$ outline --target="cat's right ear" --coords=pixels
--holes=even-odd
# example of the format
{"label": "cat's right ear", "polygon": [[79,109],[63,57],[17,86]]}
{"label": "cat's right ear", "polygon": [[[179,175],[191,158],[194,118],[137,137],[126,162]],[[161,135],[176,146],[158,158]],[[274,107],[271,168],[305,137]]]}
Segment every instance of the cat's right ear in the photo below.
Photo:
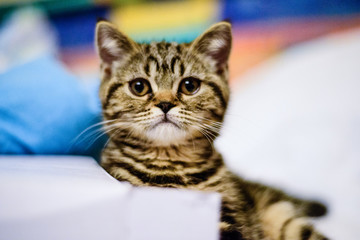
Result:
{"label": "cat's right ear", "polygon": [[97,23],[96,28],[95,39],[97,52],[103,64],[109,67],[115,62],[120,62],[130,56],[133,52],[137,50],[137,44],[124,34],[117,30],[115,26],[109,22],[102,20]]}
{"label": "cat's right ear", "polygon": [[212,60],[212,61],[218,69],[219,73],[225,67],[227,67],[227,64],[230,53],[232,40],[231,26],[232,25],[228,22],[223,21],[213,25],[203,33],[199,37],[195,39],[191,45],[191,50],[195,51]]}

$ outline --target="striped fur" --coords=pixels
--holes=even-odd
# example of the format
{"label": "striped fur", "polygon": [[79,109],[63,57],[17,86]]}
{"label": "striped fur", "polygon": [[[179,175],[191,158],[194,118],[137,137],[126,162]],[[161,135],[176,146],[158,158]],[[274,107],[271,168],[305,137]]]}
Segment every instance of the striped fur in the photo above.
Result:
{"label": "striped fur", "polygon": [[[323,216],[327,210],[321,204],[291,197],[280,191],[263,185],[246,181],[235,175],[225,166],[222,158],[213,145],[214,139],[218,136],[229,99],[227,60],[229,56],[231,45],[231,29],[230,24],[223,22],[214,25],[191,43],[181,43],[153,42],[149,44],[136,43],[119,31],[112,24],[102,21],[97,24],[96,34],[97,50],[101,60],[101,78],[100,97],[103,107],[104,129],[110,137],[107,145],[102,154],[102,166],[113,176],[121,181],[126,181],[136,186],[152,186],[191,189],[205,191],[216,191],[222,194],[222,214],[219,226],[221,230],[221,239],[276,240],[322,240],[327,239],[313,229],[306,217]],[[135,80],[140,93],[144,86],[144,80],[149,89],[144,95],[135,93],[132,84]],[[199,88],[189,94],[186,90],[195,88],[199,84]]]}

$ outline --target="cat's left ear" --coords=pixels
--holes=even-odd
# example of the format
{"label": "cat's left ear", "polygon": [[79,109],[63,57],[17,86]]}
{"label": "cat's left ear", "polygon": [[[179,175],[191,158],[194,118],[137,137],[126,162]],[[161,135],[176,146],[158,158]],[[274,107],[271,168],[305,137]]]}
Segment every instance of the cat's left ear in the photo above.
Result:
{"label": "cat's left ear", "polygon": [[199,53],[209,57],[214,60],[217,68],[220,69],[226,66],[230,54],[232,39],[231,24],[227,22],[220,22],[212,26],[201,35],[193,41],[191,46],[191,50],[196,51]]}

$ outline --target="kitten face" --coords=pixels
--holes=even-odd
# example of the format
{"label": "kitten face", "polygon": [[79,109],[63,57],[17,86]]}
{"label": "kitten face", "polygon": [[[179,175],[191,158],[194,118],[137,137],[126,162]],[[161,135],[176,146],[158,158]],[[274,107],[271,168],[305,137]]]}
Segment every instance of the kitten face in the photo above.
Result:
{"label": "kitten face", "polygon": [[97,48],[101,61],[101,81],[100,96],[103,106],[104,119],[108,121],[109,137],[115,140],[128,136],[135,137],[159,146],[177,145],[189,140],[199,137],[215,138],[218,132],[219,124],[223,119],[227,104],[229,95],[227,80],[227,60],[229,55],[231,43],[231,29],[230,24],[224,22],[216,24],[191,43],[187,44],[156,42],[149,44],[138,44],[117,30],[114,26],[107,22],[98,22],[96,33]]}

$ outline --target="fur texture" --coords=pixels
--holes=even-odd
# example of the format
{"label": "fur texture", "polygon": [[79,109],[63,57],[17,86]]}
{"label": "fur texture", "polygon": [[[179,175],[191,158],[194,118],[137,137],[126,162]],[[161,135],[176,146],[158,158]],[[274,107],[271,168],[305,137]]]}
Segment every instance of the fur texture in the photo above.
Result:
{"label": "fur texture", "polygon": [[121,181],[127,181],[136,186],[150,186],[184,188],[205,191],[216,191],[222,194],[222,215],[219,225],[221,232],[221,239],[239,239],[258,240],[262,239],[281,240],[327,239],[314,230],[307,217],[324,215],[326,211],[325,207],[319,203],[293,198],[278,190],[255,183],[246,181],[235,175],[226,167],[220,154],[214,149],[213,142],[219,133],[229,99],[228,74],[228,59],[231,47],[231,25],[226,22],[221,22],[211,27],[191,43],[181,43],[153,42],[149,44],[136,43],[118,30],[110,22],[102,21],[97,24],[96,33],[97,50],[101,60],[101,79],[100,96],[103,108],[104,128],[110,139],[102,155],[102,166],[113,176]]}

